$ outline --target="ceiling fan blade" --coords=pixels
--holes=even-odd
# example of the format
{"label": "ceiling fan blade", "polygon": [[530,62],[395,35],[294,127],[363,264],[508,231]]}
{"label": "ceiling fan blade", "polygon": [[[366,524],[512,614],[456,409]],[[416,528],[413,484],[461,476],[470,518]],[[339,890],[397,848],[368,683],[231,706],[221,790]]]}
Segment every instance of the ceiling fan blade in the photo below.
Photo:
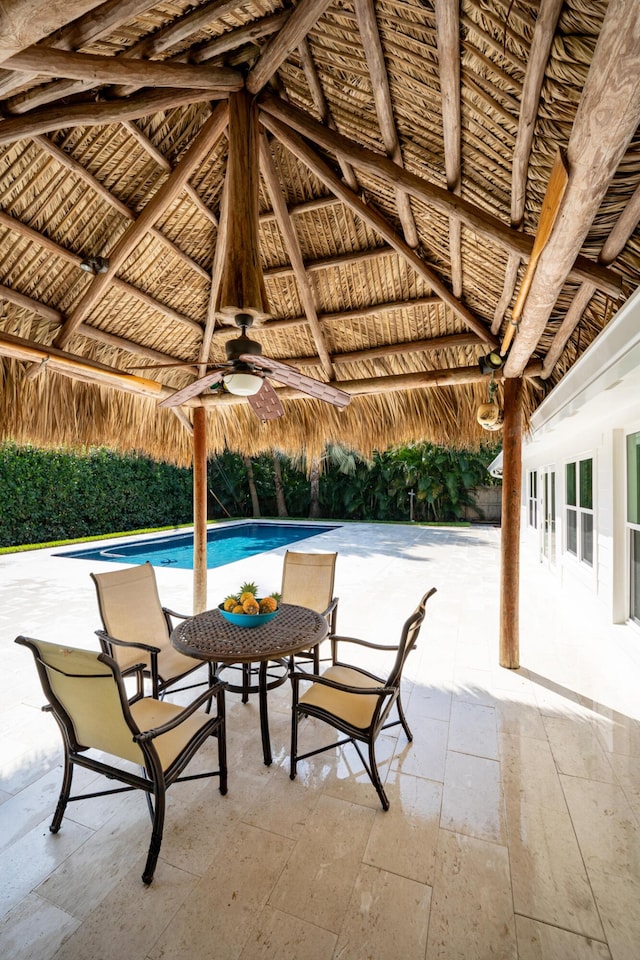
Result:
{"label": "ceiling fan blade", "polygon": [[299,390],[314,398],[319,399],[339,407],[345,407],[351,402],[351,395],[327,383],[314,379],[302,374],[294,367],[268,357],[244,354],[239,359],[260,369],[273,379]]}
{"label": "ceiling fan blade", "polygon": [[178,390],[168,398],[160,402],[157,406],[164,407],[171,407],[178,406],[188,400],[193,398],[201,393],[208,387],[216,383],[221,381],[227,370],[221,369],[194,381],[183,388]]}
{"label": "ceiling fan blade", "polygon": [[269,382],[265,379],[261,388],[256,394],[246,397],[249,403],[259,419],[264,420],[276,419],[284,414],[284,409],[280,400],[276,392]]}

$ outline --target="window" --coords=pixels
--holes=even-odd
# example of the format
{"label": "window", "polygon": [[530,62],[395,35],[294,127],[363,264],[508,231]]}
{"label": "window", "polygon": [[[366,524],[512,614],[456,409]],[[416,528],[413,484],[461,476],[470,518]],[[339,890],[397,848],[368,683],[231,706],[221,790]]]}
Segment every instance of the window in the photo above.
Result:
{"label": "window", "polygon": [[565,473],[566,523],[566,550],[580,561],[589,566],[593,566],[594,550],[593,501],[593,460],[588,458],[566,464]]}
{"label": "window", "polygon": [[627,521],[629,550],[630,596],[630,617],[640,624],[640,433],[635,433],[627,436]]}
{"label": "window", "polygon": [[536,529],[538,525],[538,508],[537,489],[538,475],[536,471],[530,471],[528,479],[528,525]]}

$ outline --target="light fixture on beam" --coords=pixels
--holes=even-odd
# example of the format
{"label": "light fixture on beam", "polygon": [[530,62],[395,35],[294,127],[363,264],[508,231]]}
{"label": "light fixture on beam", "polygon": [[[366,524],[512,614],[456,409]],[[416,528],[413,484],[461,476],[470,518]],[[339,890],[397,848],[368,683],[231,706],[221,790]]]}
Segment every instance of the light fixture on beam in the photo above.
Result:
{"label": "light fixture on beam", "polygon": [[506,359],[497,351],[493,351],[479,359],[479,365],[480,371],[483,375],[492,374],[496,371],[501,369]]}
{"label": "light fixture on beam", "polygon": [[109,267],[109,261],[107,258],[99,256],[96,257],[90,256],[82,259],[80,266],[83,271],[96,275],[106,273]]}

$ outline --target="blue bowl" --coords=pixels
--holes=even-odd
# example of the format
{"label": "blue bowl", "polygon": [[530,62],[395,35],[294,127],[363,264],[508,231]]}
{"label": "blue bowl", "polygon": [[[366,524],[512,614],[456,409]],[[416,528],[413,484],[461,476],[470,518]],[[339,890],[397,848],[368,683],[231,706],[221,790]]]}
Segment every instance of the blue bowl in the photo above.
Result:
{"label": "blue bowl", "polygon": [[265,624],[277,616],[278,610],[270,613],[253,615],[247,614],[236,614],[224,610],[224,604],[219,604],[218,607],[223,618],[233,624],[241,627],[250,628],[257,627]]}

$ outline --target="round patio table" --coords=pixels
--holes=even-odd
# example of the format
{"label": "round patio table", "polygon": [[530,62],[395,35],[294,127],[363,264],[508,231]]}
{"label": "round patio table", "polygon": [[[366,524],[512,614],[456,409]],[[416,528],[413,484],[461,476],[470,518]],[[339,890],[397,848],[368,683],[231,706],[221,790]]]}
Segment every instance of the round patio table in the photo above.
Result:
{"label": "round patio table", "polygon": [[[264,763],[269,766],[272,761],[267,705],[267,691],[284,683],[288,676],[287,661],[293,654],[310,648],[321,642],[328,635],[328,623],[322,615],[309,608],[282,603],[275,618],[263,625],[250,628],[235,625],[224,619],[217,608],[205,611],[179,623],[171,633],[171,642],[176,649],[186,655],[225,666],[258,664],[258,684],[252,686],[247,683],[248,670],[244,672],[245,680],[242,685],[226,684],[232,692],[242,692],[244,701],[248,693],[257,692],[259,696],[260,718]],[[274,661],[284,667],[284,672],[274,680],[269,680],[268,663]]]}

